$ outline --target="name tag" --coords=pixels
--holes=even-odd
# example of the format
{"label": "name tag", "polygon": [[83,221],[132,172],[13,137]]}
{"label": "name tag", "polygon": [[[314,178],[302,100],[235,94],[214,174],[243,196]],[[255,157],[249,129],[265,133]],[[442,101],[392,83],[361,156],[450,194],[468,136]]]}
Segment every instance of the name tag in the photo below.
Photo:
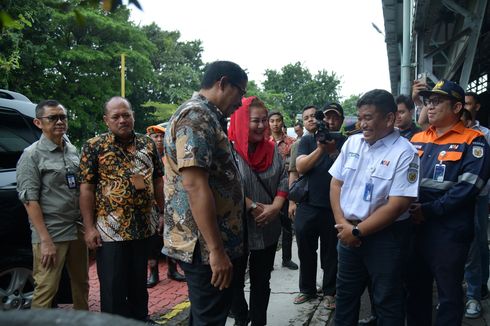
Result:
{"label": "name tag", "polygon": [[373,188],[374,186],[372,182],[367,182],[369,183],[366,183],[363,196],[363,200],[366,201],[370,202],[372,198]]}
{"label": "name tag", "polygon": [[75,174],[71,172],[68,172],[65,176],[66,183],[69,189],[77,189],[77,185],[76,178]]}
{"label": "name tag", "polygon": [[444,180],[446,165],[444,164],[436,164],[435,167],[433,176],[433,180],[438,182],[442,183]]}

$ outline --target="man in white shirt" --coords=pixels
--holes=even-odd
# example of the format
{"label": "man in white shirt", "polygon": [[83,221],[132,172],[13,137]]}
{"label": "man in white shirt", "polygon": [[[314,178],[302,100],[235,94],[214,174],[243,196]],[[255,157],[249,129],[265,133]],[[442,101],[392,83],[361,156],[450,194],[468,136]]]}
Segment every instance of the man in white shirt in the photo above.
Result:
{"label": "man in white shirt", "polygon": [[357,325],[359,313],[359,300],[369,280],[372,284],[373,302],[379,319],[378,324],[387,325],[404,325],[405,316],[403,280],[411,221],[407,210],[418,194],[419,159],[414,147],[394,129],[396,111],[397,107],[393,97],[388,91],[375,89],[364,94],[357,103],[359,120],[362,133],[350,136],[344,145],[338,158],[329,171],[332,176],[330,192],[330,199],[335,218],[340,243],[338,249],[339,258],[338,263],[336,308],[335,324],[339,326],[348,325],[352,326]]}

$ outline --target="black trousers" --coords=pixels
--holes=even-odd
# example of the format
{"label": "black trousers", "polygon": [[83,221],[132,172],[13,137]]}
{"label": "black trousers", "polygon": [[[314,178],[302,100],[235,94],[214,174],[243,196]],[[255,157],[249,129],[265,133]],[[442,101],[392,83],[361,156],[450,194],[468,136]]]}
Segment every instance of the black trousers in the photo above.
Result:
{"label": "black trousers", "polygon": [[[261,326],[267,324],[267,311],[271,289],[270,288],[270,279],[277,246],[277,242],[272,245],[262,250],[252,250],[238,261],[237,272],[233,285],[233,300],[231,309],[235,316],[236,320],[246,321],[249,314],[252,325]],[[246,267],[249,260],[250,292],[250,312],[248,312],[248,308],[244,292]]]}
{"label": "black trousers", "polygon": [[372,303],[376,308],[378,320],[377,325],[401,326],[405,325],[405,292],[403,283],[406,266],[411,220],[396,222],[373,234],[363,237],[361,247],[348,247],[339,242],[338,251],[338,261],[337,290],[335,320],[335,326],[357,326],[360,306],[360,298],[369,281],[372,286]]}
{"label": "black trousers", "polygon": [[298,205],[296,213],[295,226],[298,249],[298,254],[300,262],[300,271],[299,286],[300,292],[312,295],[316,294],[317,255],[318,243],[318,239],[320,239],[320,260],[323,271],[323,280],[322,284],[323,294],[333,296],[336,291],[337,257],[337,232],[334,227],[335,223],[333,213],[330,208],[318,207],[312,206],[306,203],[302,203]]}
{"label": "black trousers", "polygon": [[158,260],[158,258],[162,255],[161,251],[163,247],[163,238],[161,235],[155,234],[149,238],[150,243],[149,248],[148,259],[153,259]]}
{"label": "black trousers", "polygon": [[462,287],[465,263],[471,242],[467,241],[455,241],[450,239],[449,232],[455,232],[441,226],[429,226],[427,232],[421,232],[414,236],[409,259],[407,282],[408,293],[407,302],[407,326],[432,326],[432,292],[434,278],[437,284],[439,307],[434,325],[439,326],[461,326],[464,310],[464,299]]}
{"label": "black trousers", "polygon": [[147,260],[149,244],[149,239],[143,239],[141,240],[103,242],[102,247],[98,248],[96,254],[97,270],[100,286],[101,311],[108,313],[120,315],[139,320],[145,320],[148,315],[148,294],[146,285],[147,273]]}
{"label": "black trousers", "polygon": [[288,213],[289,201],[286,202],[282,210],[283,214],[280,215],[281,224],[282,228],[282,240],[281,244],[282,250],[282,258],[283,262],[289,262],[292,258],[292,240],[293,236],[292,231],[292,222],[290,218],[289,220]]}
{"label": "black trousers", "polygon": [[[232,285],[226,289],[221,290],[211,285],[212,270],[209,265],[205,265],[200,263],[188,263],[180,261],[178,262],[185,274],[188,288],[189,299],[191,303],[189,321],[188,325],[193,326],[224,326],[231,306],[233,291]],[[232,259],[234,279],[237,273],[238,259]]]}

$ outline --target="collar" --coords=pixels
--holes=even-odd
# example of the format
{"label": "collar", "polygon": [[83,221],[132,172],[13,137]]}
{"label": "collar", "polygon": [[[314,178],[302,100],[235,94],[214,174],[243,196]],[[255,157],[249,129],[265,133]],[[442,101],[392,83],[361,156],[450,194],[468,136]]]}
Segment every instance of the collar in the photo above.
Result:
{"label": "collar", "polygon": [[[61,148],[55,143],[44,135],[44,133],[42,133],[38,144],[42,146],[40,147],[49,151],[52,152],[56,150],[60,150],[61,152]],[[62,139],[62,141],[66,147],[66,143],[64,139]]]}
{"label": "collar", "polygon": [[473,129],[480,130],[480,122],[477,120],[475,120],[475,122],[473,126],[471,128]]}
{"label": "collar", "polygon": [[381,146],[383,145],[387,147],[391,146],[392,145],[397,141],[400,136],[400,133],[398,129],[394,129],[393,131],[382,138],[377,140],[374,144],[370,145],[371,144],[367,143],[363,136],[361,139],[368,145],[368,146],[372,148],[376,148]]}
{"label": "collar", "polygon": [[284,141],[285,141],[286,137],[286,136],[283,132],[282,135],[276,140],[271,133],[270,138],[269,140],[277,143]]}
{"label": "collar", "polygon": [[109,140],[115,144],[119,145],[126,146],[133,144],[135,141],[136,135],[133,129],[132,133],[132,137],[129,142],[123,142],[119,137],[112,133],[113,132],[109,130],[108,134],[109,136]]}
{"label": "collar", "polygon": [[194,92],[191,98],[192,100],[196,100],[201,102],[215,115],[221,126],[224,132],[227,133],[227,128],[228,122],[226,118],[218,107],[204,96],[198,92]]}
{"label": "collar", "polygon": [[437,134],[436,129],[435,127],[431,125],[427,130],[428,132],[434,136],[434,138],[442,137],[443,136],[451,132],[460,133],[458,134],[463,134],[467,128],[464,125],[462,121],[459,121],[450,128],[452,129],[450,129],[443,134],[439,136]]}

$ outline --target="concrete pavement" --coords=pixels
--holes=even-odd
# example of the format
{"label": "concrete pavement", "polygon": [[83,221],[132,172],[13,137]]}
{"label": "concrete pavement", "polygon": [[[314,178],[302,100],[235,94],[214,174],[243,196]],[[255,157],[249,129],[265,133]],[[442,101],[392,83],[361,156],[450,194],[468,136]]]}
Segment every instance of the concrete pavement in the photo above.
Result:
{"label": "concrete pavement", "polygon": [[[271,293],[268,311],[268,325],[273,326],[334,326],[333,322],[334,312],[328,311],[324,308],[324,304],[320,298],[300,305],[295,305],[293,301],[298,292],[298,282],[299,272],[290,270],[282,267],[282,258],[280,249],[276,254],[274,265],[274,270],[271,276]],[[482,301],[483,311],[482,317],[477,319],[470,319],[464,318],[462,326],[490,326],[490,299]],[[182,312],[172,319],[159,322],[166,325],[179,326],[187,325],[188,310],[184,309]],[[370,314],[370,303],[366,292],[361,299],[360,319],[366,317]],[[297,246],[294,238],[293,245],[293,261],[299,264],[297,256]],[[321,282],[322,272],[318,267],[317,282]],[[232,326],[234,323],[234,319],[228,318],[226,326]],[[248,300],[249,288],[249,282],[247,279],[246,284],[246,297]]]}
{"label": "concrete pavement", "polygon": [[[334,325],[333,320],[333,313],[324,309],[324,302],[319,298],[297,306],[292,302],[298,293],[298,286],[299,270],[295,271],[282,267],[282,251],[277,250],[271,280],[271,293],[268,311],[268,325],[275,326],[285,326],[289,325],[300,326]],[[186,283],[180,283],[166,279],[166,264],[160,262],[160,277],[162,281],[155,287],[149,290],[149,310],[152,318],[160,324],[171,326],[180,326],[187,325],[188,319],[188,312],[190,304],[187,297],[187,288]],[[100,311],[99,304],[98,282],[95,265],[90,267],[90,295],[89,302],[91,311]],[[463,326],[490,326],[490,300],[484,300],[482,304],[483,308],[483,317],[476,319],[463,319]],[[367,294],[363,294],[361,301],[360,317],[363,318],[369,315],[370,306]],[[293,261],[299,264],[297,256],[297,246],[294,238],[293,245]],[[245,288],[247,300],[249,293],[249,281],[247,279]],[[318,267],[317,282],[321,282],[322,272]],[[225,326],[232,326],[235,321],[229,317]]]}

